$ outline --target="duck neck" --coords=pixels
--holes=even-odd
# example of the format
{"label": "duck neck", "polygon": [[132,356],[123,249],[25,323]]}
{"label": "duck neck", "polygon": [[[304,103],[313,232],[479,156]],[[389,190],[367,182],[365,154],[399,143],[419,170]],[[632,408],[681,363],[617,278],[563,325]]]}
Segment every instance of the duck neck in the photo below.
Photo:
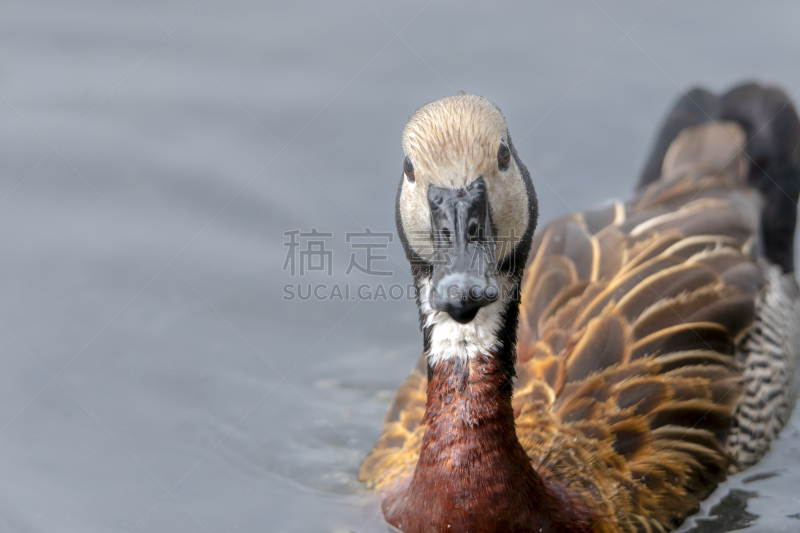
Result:
{"label": "duck neck", "polygon": [[502,531],[523,532],[588,531],[584,520],[564,517],[565,510],[573,507],[553,494],[533,468],[530,460],[517,439],[511,401],[513,364],[504,364],[503,358],[513,354],[485,353],[471,357],[466,362],[442,360],[430,367],[426,411],[423,422],[426,427],[418,464],[408,485],[385,499],[384,512],[389,522],[405,532],[432,531],[469,531],[473,533]]}

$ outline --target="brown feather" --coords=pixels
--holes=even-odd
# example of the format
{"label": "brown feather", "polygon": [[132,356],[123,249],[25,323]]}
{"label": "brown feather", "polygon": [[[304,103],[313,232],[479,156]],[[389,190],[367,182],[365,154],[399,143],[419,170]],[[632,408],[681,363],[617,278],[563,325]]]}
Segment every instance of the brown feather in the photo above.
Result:
{"label": "brown feather", "polygon": [[732,292],[718,286],[707,286],[700,289],[673,297],[660,300],[652,305],[638,316],[633,325],[633,334],[635,339],[640,339],[657,332],[686,322],[688,317],[710,305],[714,304]]}
{"label": "brown feather", "polygon": [[628,326],[617,316],[603,316],[592,320],[581,338],[567,360],[567,381],[579,381],[593,373],[608,367],[623,363],[627,357],[626,345],[628,344],[630,335]]}
{"label": "brown feather", "polygon": [[644,310],[662,300],[674,297],[684,292],[688,293],[718,282],[718,278],[709,268],[700,265],[682,264],[661,271],[652,275],[628,292],[617,304],[620,311],[628,320],[632,321],[639,317]]}
{"label": "brown feather", "polygon": [[631,348],[632,354],[631,359],[673,352],[706,349],[727,354],[732,352],[732,341],[728,332],[723,326],[710,322],[699,322],[697,323],[684,323],[661,330],[635,342]]}

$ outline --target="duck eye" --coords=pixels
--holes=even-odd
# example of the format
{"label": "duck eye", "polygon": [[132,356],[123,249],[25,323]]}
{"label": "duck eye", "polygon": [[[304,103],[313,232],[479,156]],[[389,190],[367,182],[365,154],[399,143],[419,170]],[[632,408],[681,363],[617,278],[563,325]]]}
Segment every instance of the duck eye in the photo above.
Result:
{"label": "duck eye", "polygon": [[413,183],[415,180],[415,176],[413,166],[411,161],[407,156],[404,161],[404,165],[403,166],[405,175],[408,181]]}
{"label": "duck eye", "polygon": [[510,152],[507,146],[504,142],[501,142],[498,152],[498,165],[500,170],[504,171],[508,169],[510,162]]}

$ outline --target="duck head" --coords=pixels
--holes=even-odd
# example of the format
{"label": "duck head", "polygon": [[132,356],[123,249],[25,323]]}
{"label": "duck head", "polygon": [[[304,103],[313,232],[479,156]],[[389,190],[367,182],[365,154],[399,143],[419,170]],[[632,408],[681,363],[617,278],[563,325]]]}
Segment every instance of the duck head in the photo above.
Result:
{"label": "duck head", "polygon": [[504,339],[501,331],[506,324],[515,330],[519,299],[518,290],[538,216],[536,196],[529,174],[516,153],[503,115],[495,105],[483,97],[472,95],[459,95],[433,102],[419,109],[408,122],[403,134],[404,161],[396,208],[397,228],[415,279],[420,317],[429,359],[464,358],[475,352],[498,348]]}

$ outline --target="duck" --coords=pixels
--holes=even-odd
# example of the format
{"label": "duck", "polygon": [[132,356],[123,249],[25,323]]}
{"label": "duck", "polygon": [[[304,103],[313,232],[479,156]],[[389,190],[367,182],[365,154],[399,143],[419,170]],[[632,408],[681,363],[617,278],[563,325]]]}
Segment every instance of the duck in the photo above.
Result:
{"label": "duck", "polygon": [[779,89],[748,82],[719,95],[700,88],[684,94],[668,115],[631,198],[559,218],[537,230],[538,204],[534,184],[511,139],[505,118],[497,106],[483,96],[460,94],[429,103],[412,115],[403,132],[403,170],[396,198],[396,225],[414,280],[423,344],[421,357],[390,403],[379,440],[360,467],[359,479],[380,495],[385,521],[402,532],[663,533],[678,527],[726,476],[749,467],[764,455],[792,412],[798,390],[797,363],[800,352],[800,291],[794,276],[794,233],[800,181],[800,121],[788,96]]}

